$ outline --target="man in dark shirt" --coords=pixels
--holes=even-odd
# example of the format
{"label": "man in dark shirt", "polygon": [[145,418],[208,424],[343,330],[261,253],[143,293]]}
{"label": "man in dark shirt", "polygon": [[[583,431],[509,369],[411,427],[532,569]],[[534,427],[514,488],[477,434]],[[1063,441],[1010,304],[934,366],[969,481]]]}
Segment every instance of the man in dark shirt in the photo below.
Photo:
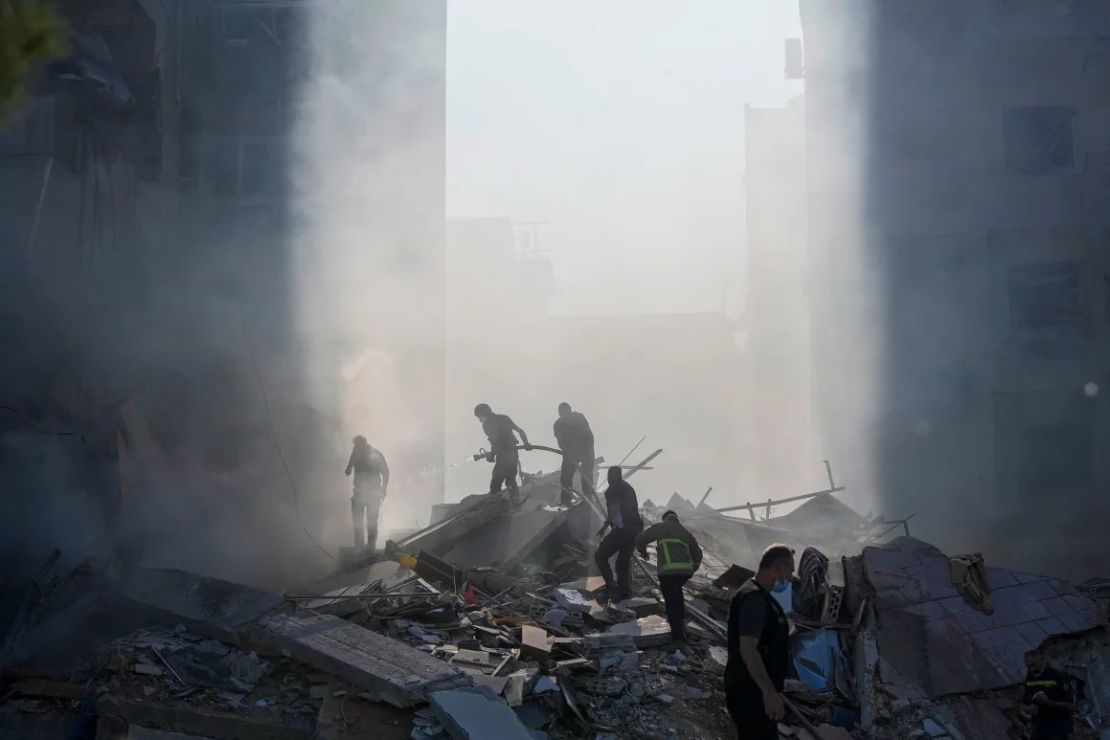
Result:
{"label": "man in dark shirt", "polygon": [[558,405],[559,418],[554,422],[554,434],[563,456],[560,480],[561,488],[561,500],[564,505],[572,504],[571,493],[575,471],[580,473],[583,494],[593,494],[595,452],[594,451],[594,437],[587,419],[582,413],[573,410],[568,402],[563,402]]}
{"label": "man in dark shirt", "polygon": [[1070,737],[1073,729],[1072,716],[1076,709],[1071,681],[1067,675],[1048,666],[1046,658],[1040,648],[1026,652],[1025,659],[1028,671],[1024,685],[1024,702],[1033,706],[1035,713],[1032,720],[1031,740],[1065,740]]}
{"label": "man in dark shirt", "polygon": [[[620,466],[613,466],[608,469],[608,487],[605,493],[607,518],[600,533],[605,533],[606,528],[612,528],[599,544],[595,557],[598,568],[605,582],[606,597],[618,602],[631,596],[631,561],[637,538],[643,528],[636,492],[624,479]],[[609,561],[615,554],[617,570],[616,583]]]}
{"label": "man in dark shirt", "polygon": [[487,456],[487,460],[494,463],[489,492],[491,494],[499,492],[503,485],[510,491],[510,500],[514,503],[519,502],[519,487],[517,481],[519,462],[518,444],[516,434],[519,434],[526,449],[531,448],[527,435],[508,415],[493,413],[488,403],[477,404],[474,410],[475,415],[479,420],[490,444],[490,452]]}
{"label": "man in dark shirt", "polygon": [[354,473],[353,495],[351,500],[355,547],[367,547],[373,552],[376,544],[380,508],[387,492],[390,473],[388,465],[382,453],[368,444],[367,438],[359,434],[353,441],[353,448],[345,472],[346,477]]}
{"label": "man in dark shirt", "polygon": [[741,587],[731,602],[728,621],[728,657],[724,680],[727,708],[737,726],[741,740],[778,740],[777,722],[784,716],[783,686],[789,670],[789,626],[783,609],[773,597],[772,592],[784,588],[793,576],[795,565],[793,551],[784,545],[776,544],[768,548],[762,555],[757,573]]}

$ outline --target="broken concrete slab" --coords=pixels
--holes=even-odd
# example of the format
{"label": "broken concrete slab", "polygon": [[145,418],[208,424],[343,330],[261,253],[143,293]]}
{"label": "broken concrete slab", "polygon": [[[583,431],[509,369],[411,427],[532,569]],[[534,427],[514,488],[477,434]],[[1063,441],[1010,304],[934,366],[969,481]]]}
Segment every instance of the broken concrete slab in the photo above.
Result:
{"label": "broken concrete slab", "polygon": [[311,740],[315,735],[315,723],[302,717],[292,716],[278,722],[248,714],[229,712],[212,708],[187,705],[180,703],[143,702],[105,695],[97,703],[97,712],[103,720],[135,726],[204,737],[216,740]]}
{"label": "broken concrete slab", "polygon": [[[509,511],[509,502],[505,497],[498,495],[484,495],[471,497],[460,505],[457,511],[446,518],[395,542],[387,544],[387,552],[397,551],[409,553],[414,553],[423,550],[441,556],[462,538],[467,536],[486,523],[497,519]],[[489,561],[478,563],[486,566]]]}
{"label": "broken concrete slab", "polygon": [[1019,684],[1025,674],[1024,653],[1054,636],[1080,633],[1100,626],[1100,613],[1095,603],[1061,580],[994,568],[988,569],[988,580],[1000,586],[992,590],[993,613],[987,615],[969,603],[953,584],[949,558],[934,548],[918,547],[904,540],[891,546],[867,547],[862,555],[865,577],[875,589],[875,607],[878,619],[877,644],[879,655],[930,698]]}
{"label": "broken concrete slab", "polygon": [[662,613],[662,608],[660,604],[656,599],[647,597],[633,597],[633,598],[622,600],[615,605],[621,609],[632,613],[638,618]]}
{"label": "broken concrete slab", "polygon": [[244,634],[244,640],[259,652],[284,653],[370,693],[380,700],[399,707],[408,707],[425,700],[432,691],[468,686],[471,680],[455,669],[428,654],[339,618],[302,611],[291,614],[270,614],[256,621]]}
{"label": "broken concrete slab", "polygon": [[500,740],[531,740],[532,735],[513,710],[489,689],[476,688],[433,692],[430,697],[431,705],[435,715],[455,740],[482,740],[486,738],[496,738]]}
{"label": "broken concrete slab", "polygon": [[724,674],[727,665],[728,657],[727,649],[719,646],[711,646],[707,653],[706,666],[715,673]]}
{"label": "broken concrete slab", "polygon": [[595,633],[587,635],[583,638],[583,645],[593,651],[618,650],[633,650],[637,647],[631,634],[625,633]]}
{"label": "broken concrete slab", "polygon": [[552,596],[561,608],[571,613],[577,613],[582,614],[589,613],[591,609],[596,603],[593,598],[577,588],[560,587],[552,590]]}
{"label": "broken concrete slab", "polygon": [[608,635],[626,635],[632,639],[634,645],[641,649],[662,646],[671,641],[670,627],[666,619],[657,615],[654,615],[611,626],[607,630]]}
{"label": "broken concrete slab", "polygon": [[492,662],[490,653],[483,650],[473,650],[459,648],[451,660],[450,663],[461,663],[482,666],[490,666]]}
{"label": "broken concrete slab", "polygon": [[520,656],[522,660],[543,660],[550,657],[551,647],[546,630],[530,625],[522,625]]}
{"label": "broken concrete slab", "polygon": [[230,642],[234,641],[236,630],[282,604],[284,600],[281,595],[220,579],[204,577],[184,571],[171,569],[140,569],[133,571],[121,585],[124,597],[151,610],[156,615],[164,617],[170,626],[180,623],[199,634]]}
{"label": "broken concrete slab", "polygon": [[470,535],[460,540],[442,552],[441,558],[462,567],[488,566],[492,563],[502,563],[507,570],[519,562],[552,536],[567,521],[567,511],[530,510],[522,511],[510,516],[500,516],[484,522],[473,529]]}
{"label": "broken concrete slab", "polygon": [[475,685],[481,687],[486,687],[498,695],[502,695],[509,681],[509,676],[497,676],[477,675],[473,677]]}

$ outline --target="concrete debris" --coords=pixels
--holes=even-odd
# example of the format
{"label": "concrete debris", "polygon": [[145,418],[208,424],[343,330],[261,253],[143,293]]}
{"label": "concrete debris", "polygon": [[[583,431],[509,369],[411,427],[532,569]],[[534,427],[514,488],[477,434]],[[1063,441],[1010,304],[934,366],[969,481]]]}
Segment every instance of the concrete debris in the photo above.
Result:
{"label": "concrete debris", "polygon": [[[198,737],[355,738],[557,738],[636,736],[658,738],[734,736],[734,727],[724,707],[722,681],[728,661],[726,630],[730,603],[766,544],[779,539],[803,548],[799,572],[784,601],[792,623],[791,673],[784,692],[821,739],[908,737],[966,739],[1022,735],[1027,723],[1014,690],[1024,678],[1024,651],[1043,646],[1052,664],[1082,685],[1081,716],[1091,728],[1110,730],[1110,643],[1105,626],[1106,578],[1074,587],[1064,581],[995,567],[977,555],[953,557],[908,536],[867,547],[869,522],[824,493],[783,517],[741,520],[676,497],[704,551],[703,569],[687,583],[687,641],[673,647],[654,578],[636,571],[632,598],[602,606],[592,595],[602,584],[591,564],[600,518],[585,499],[560,508],[557,475],[529,477],[518,508],[498,496],[481,496],[448,508],[435,524],[390,544],[387,555],[360,555],[332,577],[286,596],[180,571],[143,569],[111,586],[144,627],[122,622],[99,642],[92,659],[58,672],[20,664],[0,705],[0,728],[24,737],[21,716],[75,711],[89,703],[111,737],[166,732]],[[27,645],[49,645],[43,628],[73,623],[52,614],[24,636]],[[811,738],[793,713],[780,724],[781,737]],[[649,523],[663,512],[645,501],[643,516]]]}
{"label": "concrete debris", "polygon": [[236,630],[280,605],[284,600],[281,595],[214,578],[207,578],[180,570],[164,569],[137,569],[130,573],[122,586],[122,593],[124,597],[176,623],[180,622],[194,632],[217,639],[233,641]]}
{"label": "concrete debris", "polygon": [[486,738],[497,738],[501,740],[531,740],[532,736],[514,712],[496,695],[486,689],[477,689],[442,691],[431,693],[430,700],[435,715],[455,740],[482,740]]}
{"label": "concrete debris", "polygon": [[658,647],[666,644],[671,641],[670,626],[664,617],[653,615],[609,627],[607,633],[611,635],[627,635],[631,637],[634,645],[638,648]]}
{"label": "concrete debris", "polygon": [[598,660],[599,671],[603,673],[610,672],[618,674],[635,670],[639,667],[640,661],[640,653],[628,651],[611,651],[602,654]]}
{"label": "concrete debris", "polygon": [[520,654],[522,659],[541,660],[548,658],[551,652],[551,646],[548,640],[547,632],[541,628],[530,625],[524,625],[522,629]]}
{"label": "concrete debris", "polygon": [[307,664],[369,692],[378,699],[399,707],[412,706],[427,698],[432,691],[464,685],[469,682],[462,674],[428,655],[342,619],[302,611],[297,613],[268,615],[256,621],[247,634],[250,642],[264,652],[268,649],[279,654],[284,651]]}
{"label": "concrete debris", "polygon": [[552,595],[562,609],[572,613],[589,613],[591,607],[595,605],[593,599],[577,589],[563,588],[556,588],[552,590]]}

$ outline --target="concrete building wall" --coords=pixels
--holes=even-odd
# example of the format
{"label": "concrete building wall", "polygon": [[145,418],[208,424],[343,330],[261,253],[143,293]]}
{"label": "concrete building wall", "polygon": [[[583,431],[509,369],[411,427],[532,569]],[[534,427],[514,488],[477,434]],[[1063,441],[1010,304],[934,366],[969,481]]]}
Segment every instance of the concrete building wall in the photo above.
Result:
{"label": "concrete building wall", "polygon": [[[199,517],[204,537],[188,542],[148,542],[154,549],[213,561],[188,564],[250,580],[261,571],[290,574],[320,555],[300,531],[302,524],[315,531],[333,514],[349,517],[343,467],[350,437],[331,408],[307,392],[309,370],[295,319],[302,310],[295,284],[291,142],[306,73],[309,16],[331,6],[297,0],[69,0],[58,4],[68,25],[91,39],[78,56],[42,73],[27,109],[0,128],[0,350],[9,361],[0,370],[7,404],[40,425],[78,431],[94,443],[41,452],[25,421],[11,414],[0,420],[0,466],[13,487],[2,520],[21,524],[11,547],[68,536],[75,520],[86,522],[84,539],[95,546],[120,498],[122,456],[133,466],[139,454],[121,417],[140,418],[161,457],[163,481],[131,480],[130,495],[138,502],[143,494],[183,523]],[[430,329],[417,342],[406,336],[388,336],[427,435],[398,467],[438,466],[442,461],[443,309],[442,300],[445,59],[445,12],[442,2],[417,6],[380,0],[371,43],[380,69],[404,76],[418,106],[408,111],[406,139],[420,138],[422,147],[405,149],[410,176],[394,185],[394,199],[378,203],[399,233],[397,253],[419,266],[426,290],[401,307]],[[132,511],[122,517],[149,536],[169,513]],[[389,152],[395,124],[375,142]],[[308,492],[293,507],[289,486]],[[441,484],[432,481],[429,499],[441,495]],[[393,64],[403,48],[405,66]]]}
{"label": "concrete building wall", "polygon": [[[1104,492],[1110,480],[1105,389],[1110,362],[1107,346],[1107,225],[1101,202],[1107,187],[1106,159],[1110,144],[1110,96],[1106,92],[1106,39],[1110,6],[1078,0],[1058,3],[858,2],[836,5],[802,2],[806,42],[810,172],[828,181],[858,182],[858,249],[848,262],[857,275],[869,276],[877,312],[872,322],[838,314],[850,301],[830,292],[834,312],[814,311],[826,342],[850,342],[873,329],[879,350],[874,424],[855,426],[857,446],[870,452],[878,494],[889,513],[917,513],[917,530],[947,550],[978,549],[1009,564],[1075,574],[1097,570],[1110,511]],[[834,262],[847,253],[828,238],[835,215],[826,207],[829,191],[811,186],[810,247]],[[825,422],[837,404],[824,392]],[[835,149],[856,155],[838,161]]]}

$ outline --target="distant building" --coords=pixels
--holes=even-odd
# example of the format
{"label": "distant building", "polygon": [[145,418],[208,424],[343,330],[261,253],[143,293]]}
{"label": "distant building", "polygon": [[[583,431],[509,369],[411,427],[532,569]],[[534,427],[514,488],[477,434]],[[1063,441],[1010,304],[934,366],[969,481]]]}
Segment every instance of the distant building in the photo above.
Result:
{"label": "distant building", "polygon": [[811,382],[812,372],[806,219],[805,143],[805,111],[802,97],[781,108],[746,108],[745,141],[745,207],[748,292],[744,316],[746,334],[745,363],[749,373],[744,390],[752,411],[743,418],[749,428],[745,456],[751,469],[747,478],[759,498],[776,498],[802,492],[815,481],[812,472],[820,468],[819,449],[814,443],[811,421]]}
{"label": "distant building", "polygon": [[[813,301],[814,355],[821,358],[819,391],[826,430],[841,446],[874,459],[874,485],[890,515],[917,514],[916,529],[947,550],[976,550],[1018,566],[1050,572],[1095,574],[1105,562],[1110,480],[1110,344],[1110,208],[1110,4],[1095,2],[912,2],[832,3],[801,0],[805,53],[810,255],[823,291]],[[865,420],[850,416],[853,357],[878,339],[875,415]]]}

